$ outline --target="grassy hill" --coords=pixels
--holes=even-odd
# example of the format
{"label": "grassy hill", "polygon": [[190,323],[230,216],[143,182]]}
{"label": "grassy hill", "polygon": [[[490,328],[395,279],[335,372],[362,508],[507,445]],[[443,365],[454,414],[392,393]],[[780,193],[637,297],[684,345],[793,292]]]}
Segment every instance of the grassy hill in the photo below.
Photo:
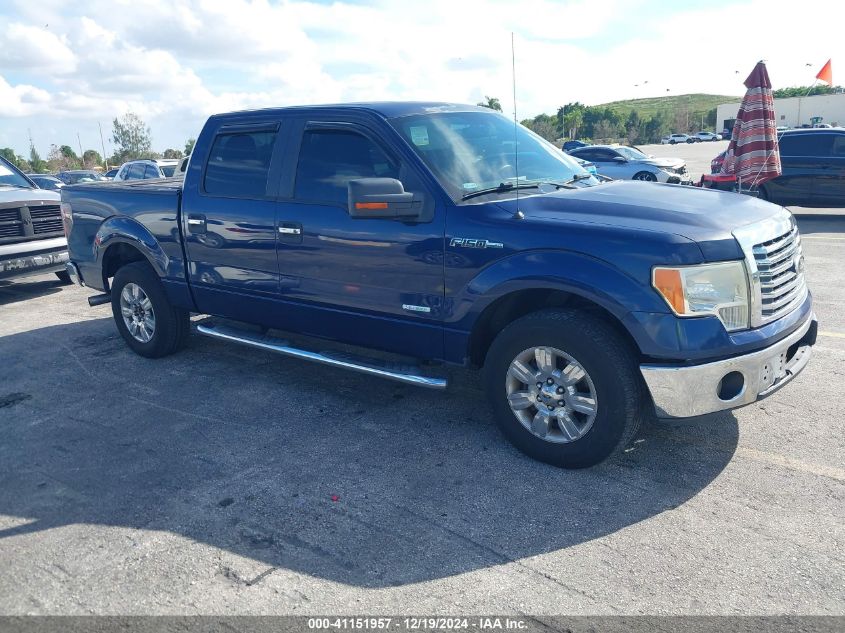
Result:
{"label": "grassy hill", "polygon": [[734,96],[703,94],[690,94],[686,95],[673,95],[618,101],[602,104],[597,107],[608,108],[621,115],[627,116],[631,110],[637,111],[641,119],[647,119],[662,111],[677,111],[686,107],[690,113],[705,113],[724,103],[737,102],[741,100],[742,96]]}

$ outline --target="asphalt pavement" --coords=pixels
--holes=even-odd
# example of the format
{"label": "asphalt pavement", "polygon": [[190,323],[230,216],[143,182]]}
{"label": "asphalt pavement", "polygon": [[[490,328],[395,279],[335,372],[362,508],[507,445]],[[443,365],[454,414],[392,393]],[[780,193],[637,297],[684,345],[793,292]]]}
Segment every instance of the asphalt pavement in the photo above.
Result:
{"label": "asphalt pavement", "polygon": [[822,332],[806,372],[769,399],[734,412],[647,426],[629,453],[587,471],[565,471],[532,461],[511,448],[493,424],[474,372],[455,370],[446,394],[422,390],[193,336],[187,349],[167,359],[147,360],[131,353],[117,334],[108,306],[87,307],[88,290],[61,285],[50,275],[0,286],[0,614],[373,614],[377,613],[626,614],[845,614],[845,415],[845,290],[841,280],[845,253],[845,217],[815,213],[798,217]]}

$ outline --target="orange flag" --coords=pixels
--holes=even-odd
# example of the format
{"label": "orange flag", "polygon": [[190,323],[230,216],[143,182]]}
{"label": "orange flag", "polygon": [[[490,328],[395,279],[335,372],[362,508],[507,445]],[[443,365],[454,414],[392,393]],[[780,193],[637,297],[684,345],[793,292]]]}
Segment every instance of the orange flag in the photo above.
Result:
{"label": "orange flag", "polygon": [[817,79],[828,84],[829,86],[833,86],[832,72],[831,61],[830,58],[816,76]]}

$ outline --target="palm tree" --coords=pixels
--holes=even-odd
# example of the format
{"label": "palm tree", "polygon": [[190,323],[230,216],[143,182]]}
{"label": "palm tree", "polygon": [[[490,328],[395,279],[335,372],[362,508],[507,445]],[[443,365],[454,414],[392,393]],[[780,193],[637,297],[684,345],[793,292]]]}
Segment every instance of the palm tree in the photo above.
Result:
{"label": "palm tree", "polygon": [[502,113],[502,108],[499,99],[494,97],[490,97],[485,95],[485,101],[477,103],[477,105],[491,109]]}

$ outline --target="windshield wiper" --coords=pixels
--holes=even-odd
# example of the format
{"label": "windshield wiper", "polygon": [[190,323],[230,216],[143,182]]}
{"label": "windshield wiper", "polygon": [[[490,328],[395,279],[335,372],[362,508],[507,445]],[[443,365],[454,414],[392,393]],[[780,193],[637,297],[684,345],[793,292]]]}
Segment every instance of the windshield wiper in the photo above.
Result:
{"label": "windshield wiper", "polygon": [[523,183],[515,185],[512,183],[501,182],[498,186],[481,189],[464,194],[461,199],[466,200],[476,197],[492,193],[499,193],[519,189],[538,188],[541,183]]}

